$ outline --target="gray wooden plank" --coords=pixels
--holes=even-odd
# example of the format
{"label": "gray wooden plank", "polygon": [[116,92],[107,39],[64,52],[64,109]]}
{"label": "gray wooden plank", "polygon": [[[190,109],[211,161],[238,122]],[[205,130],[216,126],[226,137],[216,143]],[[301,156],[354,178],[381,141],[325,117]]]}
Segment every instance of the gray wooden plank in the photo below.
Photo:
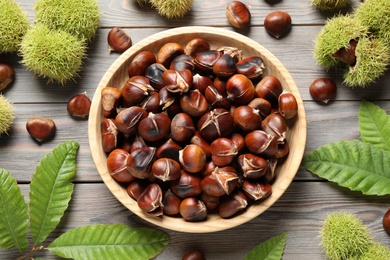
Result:
{"label": "gray wooden plank", "polygon": [[[0,165],[14,174],[18,181],[27,182],[31,179],[31,175],[35,170],[35,166],[43,156],[60,143],[69,140],[74,140],[80,143],[80,147],[77,158],[78,168],[78,173],[76,177],[76,182],[83,182],[90,181],[97,182],[101,181],[100,177],[97,172],[92,159],[88,141],[88,128],[87,121],[83,120],[76,120],[70,117],[66,110],[66,104],[60,103],[37,104],[14,104],[15,108],[16,118],[12,129],[8,135],[2,135],[0,138]],[[358,113],[360,101],[337,101],[324,105],[310,101],[305,101],[304,105],[307,119],[307,132],[306,153],[307,153],[320,146],[328,143],[343,140],[351,140],[360,138],[358,127]],[[34,116],[45,116],[52,117],[57,124],[57,133],[54,139],[40,145],[29,136],[26,130],[25,125],[28,119]],[[300,180],[317,178],[303,169],[300,169],[297,174],[296,179]],[[373,101],[388,113],[390,113],[390,103],[386,101]]]}

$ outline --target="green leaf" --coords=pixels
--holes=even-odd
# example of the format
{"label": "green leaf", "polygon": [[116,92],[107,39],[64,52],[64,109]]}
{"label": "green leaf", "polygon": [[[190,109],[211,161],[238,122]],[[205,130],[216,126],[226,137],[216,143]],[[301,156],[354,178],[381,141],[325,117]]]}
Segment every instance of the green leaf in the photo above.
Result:
{"label": "green leaf", "polygon": [[21,252],[27,249],[28,245],[27,239],[28,227],[28,217],[27,204],[24,200],[24,198],[16,181],[11,175],[11,174],[4,169],[0,168],[0,247],[4,249],[18,248]]}
{"label": "green leaf", "polygon": [[390,154],[387,152],[372,145],[356,140],[351,141],[343,141],[327,144],[316,149],[303,158],[302,164],[306,169],[319,176],[354,191],[359,191],[367,195],[385,195],[390,194]]}
{"label": "green leaf", "polygon": [[57,226],[64,213],[67,208],[73,192],[74,186],[72,182],[76,173],[76,155],[79,144],[73,141],[69,141],[61,144],[56,147],[41,160],[36,169],[36,171],[32,178],[30,186],[30,229],[35,245],[43,242],[47,237]]}
{"label": "green leaf", "polygon": [[281,260],[283,254],[287,239],[287,233],[285,232],[280,235],[275,237],[273,237],[262,243],[253,248],[245,257],[243,260]]}
{"label": "green leaf", "polygon": [[374,145],[379,148],[390,152],[390,118],[388,114],[382,109],[378,106],[368,101],[362,100],[360,105],[358,118],[359,124],[359,129],[362,141]]}
{"label": "green leaf", "polygon": [[131,228],[123,224],[97,224],[78,228],[71,230],[62,235],[51,243],[47,249],[60,257],[78,259],[135,259],[139,260],[144,259],[149,259],[161,253],[165,247],[169,244],[169,236],[164,232],[156,230],[144,228]]}

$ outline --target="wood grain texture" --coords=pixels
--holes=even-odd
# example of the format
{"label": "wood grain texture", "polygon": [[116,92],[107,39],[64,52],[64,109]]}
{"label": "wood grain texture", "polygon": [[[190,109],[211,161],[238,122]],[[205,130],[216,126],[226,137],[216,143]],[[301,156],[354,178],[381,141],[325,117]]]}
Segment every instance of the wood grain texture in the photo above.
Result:
{"label": "wood grain texture", "polygon": [[[10,61],[16,69],[16,81],[2,93],[14,103],[16,119],[10,134],[0,136],[0,166],[8,170],[18,181],[27,200],[28,184],[39,160],[56,145],[71,138],[81,144],[77,157],[77,170],[75,192],[69,208],[56,231],[48,237],[47,245],[61,234],[73,228],[94,223],[124,223],[131,226],[159,228],[139,218],[123,206],[111,193],[104,184],[93,162],[88,141],[88,121],[70,119],[66,109],[66,103],[73,95],[86,91],[91,98],[105,72],[121,54],[109,52],[106,39],[108,31],[114,26],[122,26],[131,37],[134,44],[158,32],[181,26],[211,26],[237,32],[250,38],[264,46],[280,60],[292,76],[302,96],[307,120],[307,138],[305,154],[321,145],[340,140],[359,139],[357,115],[361,98],[371,100],[390,113],[390,70],[368,89],[351,89],[342,83],[342,75],[336,71],[326,71],[313,60],[313,41],[327,19],[333,16],[333,12],[319,12],[309,5],[309,1],[249,0],[244,2],[251,8],[252,23],[250,28],[240,30],[230,27],[225,16],[225,7],[229,1],[195,1],[192,10],[182,18],[170,20],[160,17],[151,6],[139,7],[131,0],[99,0],[102,15],[96,37],[88,47],[88,58],[75,82],[61,86],[36,77],[19,64],[21,58],[14,54],[0,54],[0,60]],[[208,259],[225,260],[241,259],[252,247],[287,230],[287,243],[283,260],[317,260],[326,259],[319,246],[318,230],[327,214],[337,211],[346,211],[358,215],[371,230],[374,237],[385,245],[389,245],[390,237],[383,231],[381,220],[388,207],[389,196],[379,197],[363,195],[357,192],[352,192],[317,177],[301,167],[292,183],[282,197],[267,211],[244,225],[220,232],[203,234],[197,233],[191,234],[162,229],[171,236],[171,244],[156,260],[180,259],[183,253],[194,248],[203,249]],[[32,140],[25,129],[25,124],[29,118],[38,115],[52,116],[59,129],[54,139],[40,145]],[[289,12],[293,21],[293,28],[287,36],[277,41],[265,32],[263,19],[272,10],[283,10]],[[312,101],[308,91],[310,83],[318,77],[330,77],[336,80],[338,87],[337,99],[325,106]],[[31,22],[34,18],[34,2],[29,0],[17,0],[26,11]],[[18,252],[0,250],[0,259],[16,259]],[[46,259],[61,259],[46,252],[38,255]],[[353,0],[353,6],[357,6],[358,0]]]}

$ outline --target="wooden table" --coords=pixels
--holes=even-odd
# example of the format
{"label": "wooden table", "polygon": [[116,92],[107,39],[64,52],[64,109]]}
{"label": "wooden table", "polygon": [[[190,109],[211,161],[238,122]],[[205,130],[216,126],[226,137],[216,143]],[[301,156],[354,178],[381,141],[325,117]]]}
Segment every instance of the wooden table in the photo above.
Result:
{"label": "wooden table", "polygon": [[[123,223],[136,227],[155,227],[134,215],[115,199],[103,183],[92,160],[88,142],[87,121],[73,119],[67,114],[66,103],[74,95],[86,91],[91,98],[104,73],[119,54],[109,52],[106,37],[109,30],[114,26],[124,27],[135,43],[155,33],[174,27],[196,25],[219,27],[239,32],[257,41],[272,52],[287,68],[298,85],[306,109],[308,130],[306,152],[333,141],[359,139],[357,115],[361,98],[373,101],[384,109],[390,112],[390,90],[390,71],[367,89],[352,89],[342,84],[342,77],[334,72],[327,72],[313,60],[313,40],[332,13],[321,13],[310,6],[309,1],[270,1],[253,0],[243,1],[251,8],[252,18],[251,28],[236,30],[226,21],[225,10],[228,1],[195,1],[191,12],[181,19],[166,20],[149,7],[139,7],[130,0],[100,0],[102,15],[96,37],[89,46],[88,57],[78,79],[63,86],[51,83],[34,75],[19,64],[20,58],[15,55],[1,55],[0,60],[10,61],[16,70],[16,81],[2,93],[15,104],[16,119],[11,132],[0,137],[0,166],[10,172],[18,181],[27,201],[30,180],[40,159],[60,143],[72,139],[80,143],[77,159],[77,171],[75,191],[69,208],[57,229],[49,237],[46,245],[65,231],[88,224],[97,223]],[[180,259],[183,253],[190,249],[201,249],[208,259],[242,259],[253,247],[269,238],[287,231],[287,242],[283,260],[325,259],[320,247],[319,230],[326,215],[332,212],[345,211],[358,215],[371,230],[374,238],[388,246],[390,238],[382,228],[382,218],[389,205],[389,197],[364,196],[358,192],[353,192],[317,177],[301,167],[292,184],[278,202],[263,214],[248,223],[226,231],[206,234],[191,234],[165,230],[171,237],[170,245],[155,259]],[[34,142],[25,129],[25,124],[31,116],[49,116],[56,122],[58,130],[54,140],[40,145]],[[290,12],[294,26],[287,36],[278,40],[269,36],[264,29],[263,22],[266,15],[275,9]],[[338,83],[337,99],[326,106],[314,102],[309,95],[309,85],[315,78],[330,76]],[[32,22],[34,18],[33,0],[19,0]],[[0,250],[0,259],[16,259],[18,252]],[[47,259],[59,259],[48,252],[39,255]]]}

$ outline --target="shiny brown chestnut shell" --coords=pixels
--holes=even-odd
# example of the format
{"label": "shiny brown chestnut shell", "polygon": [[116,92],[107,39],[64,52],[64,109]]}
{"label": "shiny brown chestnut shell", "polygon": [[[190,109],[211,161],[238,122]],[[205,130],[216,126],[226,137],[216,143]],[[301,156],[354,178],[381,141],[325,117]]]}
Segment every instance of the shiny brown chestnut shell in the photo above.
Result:
{"label": "shiny brown chestnut shell", "polygon": [[226,83],[226,90],[228,99],[232,100],[233,103],[238,106],[247,104],[254,98],[255,94],[255,90],[254,86],[252,82],[249,78],[244,75],[240,74],[235,74],[229,78]]}
{"label": "shiny brown chestnut shell", "polygon": [[183,142],[188,140],[191,139],[195,132],[196,131],[192,117],[185,113],[179,113],[175,115],[171,121],[171,135],[174,140],[179,142]]}
{"label": "shiny brown chestnut shell", "polygon": [[120,132],[125,134],[128,135],[133,135],[137,134],[138,130],[138,126],[141,121],[145,118],[146,118],[148,113],[143,109],[137,106],[131,106],[133,107],[126,108],[120,111],[116,117],[115,118],[115,124],[117,128]]}
{"label": "shiny brown chestnut shell", "polygon": [[237,28],[243,28],[249,25],[249,24],[251,20],[251,14],[248,8],[245,4],[240,1],[232,1],[227,5],[226,12],[226,16],[228,20],[231,25]]}
{"label": "shiny brown chestnut shell", "polygon": [[233,132],[234,128],[234,122],[233,118],[230,113],[230,112],[225,109],[221,108],[216,108],[205,114],[200,118],[197,125],[199,133],[205,140],[210,141],[214,140],[220,137],[225,137],[229,135]]}
{"label": "shiny brown chestnut shell", "polygon": [[144,179],[149,178],[152,174],[151,168],[155,160],[155,158],[156,148],[152,147],[142,147],[131,152],[127,159],[126,163],[129,170],[131,174],[132,175],[136,178],[140,179]]}
{"label": "shiny brown chestnut shell", "polygon": [[277,113],[272,113],[266,117],[262,122],[262,129],[267,133],[274,137],[276,139],[277,143],[282,143],[284,142],[286,137],[286,133],[288,129],[288,126],[286,121],[281,114]]}
{"label": "shiny brown chestnut shell", "polygon": [[236,63],[235,61],[231,56],[227,54],[223,54],[213,65],[212,69],[214,74],[217,76],[222,77],[229,77],[235,74],[236,72]]}
{"label": "shiny brown chestnut shell", "polygon": [[182,54],[178,56],[174,58],[174,59],[171,63],[169,69],[174,70],[178,70],[176,71],[183,70],[188,70],[192,71],[196,68],[195,67],[194,61],[192,56],[184,54]]}
{"label": "shiny brown chestnut shell", "polygon": [[201,182],[201,187],[203,192],[211,196],[215,196],[217,197],[230,194],[234,190],[238,184],[238,178],[237,172],[235,168],[230,166],[224,167],[216,167],[214,171],[203,178]]}
{"label": "shiny brown chestnut shell", "polygon": [[138,198],[137,203],[140,208],[146,212],[155,216],[161,216],[163,213],[163,205],[162,201],[163,195],[161,188],[158,184],[152,183],[150,183],[140,195]]}
{"label": "shiny brown chestnut shell", "polygon": [[158,50],[156,57],[157,63],[158,63],[162,64],[165,68],[169,68],[172,61],[178,56],[184,54],[184,49],[182,45],[178,43],[174,42],[169,42],[165,44]]}
{"label": "shiny brown chestnut shell", "polygon": [[197,53],[205,51],[209,51],[211,48],[211,47],[208,41],[202,38],[198,38],[200,37],[196,38],[195,38],[189,41],[185,47],[185,53],[190,56],[194,57]]}
{"label": "shiny brown chestnut shell", "polygon": [[275,155],[278,149],[278,144],[275,137],[269,134],[262,130],[257,130],[247,134],[245,137],[245,145],[247,149],[251,152],[255,154],[264,156],[269,157],[271,157]]}
{"label": "shiny brown chestnut shell", "polygon": [[265,68],[265,66],[262,59],[258,56],[251,56],[237,62],[236,65],[237,73],[242,74],[246,76],[250,79],[255,79],[262,75]]}
{"label": "shiny brown chestnut shell", "polygon": [[137,75],[144,76],[147,68],[152,64],[156,63],[156,58],[153,52],[149,51],[142,51],[137,54],[134,57],[131,61],[129,65],[128,70],[129,77],[132,77]]}
{"label": "shiny brown chestnut shell", "polygon": [[244,105],[236,108],[233,113],[233,117],[235,124],[239,127],[245,132],[250,132],[261,128],[262,119],[258,111],[250,106],[246,105]]}
{"label": "shiny brown chestnut shell", "polygon": [[205,220],[207,217],[207,209],[204,203],[200,200],[196,198],[192,197],[183,200],[180,205],[180,215],[187,221],[196,222]]}
{"label": "shiny brown chestnut shell", "polygon": [[155,142],[153,141],[158,141],[166,137],[170,131],[170,129],[171,121],[169,117],[166,113],[159,113],[155,114],[151,112],[149,112],[148,116],[143,119],[139,122],[138,128],[138,132],[141,137],[146,141]]}
{"label": "shiny brown chestnut shell", "polygon": [[134,180],[135,178],[131,173],[129,168],[127,166],[127,161],[130,155],[127,151],[126,151],[122,149],[118,148],[114,150],[108,155],[107,162],[107,167],[110,174],[116,181],[121,182],[130,182]]}
{"label": "shiny brown chestnut shell", "polygon": [[237,154],[238,152],[237,148],[235,144],[231,139],[223,137],[222,137],[213,141],[210,146],[212,160],[216,166],[222,167],[223,166],[228,166],[233,160]]}
{"label": "shiny brown chestnut shell", "polygon": [[170,69],[165,71],[162,75],[162,79],[164,83],[166,88],[169,92],[182,94],[188,92],[190,88],[192,85],[193,78],[192,73],[190,70],[186,69],[177,71],[178,70],[172,70]]}
{"label": "shiny brown chestnut shell", "polygon": [[195,89],[188,92],[189,93],[183,94],[180,98],[180,106],[183,112],[184,112],[193,117],[199,117],[206,113],[209,109],[209,104],[206,99],[204,95],[201,94],[199,90]]}
{"label": "shiny brown chestnut shell", "polygon": [[278,105],[280,114],[286,119],[290,119],[296,116],[296,115],[298,111],[298,105],[297,101],[295,97],[292,93],[288,92],[284,92],[279,96],[278,101]]}
{"label": "shiny brown chestnut shell", "polygon": [[283,88],[281,83],[277,77],[270,75],[266,75],[268,76],[263,77],[261,81],[257,84],[255,88],[256,96],[260,98],[264,98],[265,99],[271,103],[272,107],[277,108],[278,106],[278,101],[279,95],[283,92]]}
{"label": "shiny brown chestnut shell", "polygon": [[206,155],[202,148],[200,146],[192,144],[189,144],[179,151],[179,160],[183,170],[184,170],[190,173],[196,173],[201,171],[205,165],[206,161]]}
{"label": "shiny brown chestnut shell", "polygon": [[263,158],[259,156],[249,153],[245,154],[243,154],[238,156],[237,161],[238,166],[240,170],[240,171],[246,179],[257,179],[264,175],[266,173],[267,167],[267,161]]}
{"label": "shiny brown chestnut shell", "polygon": [[151,86],[156,90],[160,90],[165,85],[162,77],[163,73],[168,69],[161,64],[159,63],[154,63],[150,65],[149,65],[146,70],[145,72],[145,76],[149,81]]}
{"label": "shiny brown chestnut shell", "polygon": [[199,195],[202,192],[201,187],[201,179],[200,175],[192,173],[189,173],[183,170],[182,170],[179,178],[170,182],[170,187],[171,191],[179,197],[182,198],[194,197]]}
{"label": "shiny brown chestnut shell", "polygon": [[205,51],[197,53],[194,58],[195,67],[201,71],[209,72],[212,71],[213,67],[213,66],[222,55],[223,54],[219,51],[215,50],[208,50],[210,51]]}
{"label": "shiny brown chestnut shell", "polygon": [[124,103],[125,107],[129,107],[138,105],[148,96],[150,92],[154,90],[153,87],[149,84],[149,80],[146,77],[142,76],[134,76],[128,79],[124,85],[121,90],[122,99]]}

